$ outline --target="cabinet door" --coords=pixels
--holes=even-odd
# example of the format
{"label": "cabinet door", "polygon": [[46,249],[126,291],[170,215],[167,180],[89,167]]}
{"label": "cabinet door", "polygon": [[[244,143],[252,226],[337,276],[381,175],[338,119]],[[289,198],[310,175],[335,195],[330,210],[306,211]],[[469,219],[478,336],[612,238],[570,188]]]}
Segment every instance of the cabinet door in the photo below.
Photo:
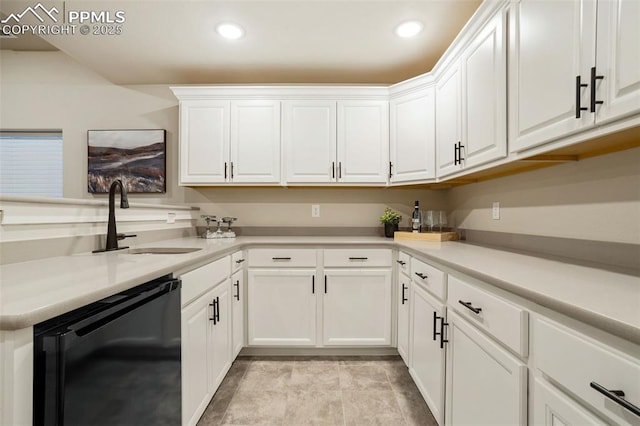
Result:
{"label": "cabinet door", "polygon": [[397,290],[398,294],[397,315],[397,348],[400,355],[407,366],[410,366],[409,349],[409,332],[410,308],[410,287],[411,281],[404,274],[400,273],[398,275]]}
{"label": "cabinet door", "polygon": [[[590,69],[595,63],[596,0],[554,1],[522,0],[515,3],[510,13],[509,62],[509,106],[510,150],[515,153],[578,131],[593,125],[595,116],[588,111],[580,111],[581,118],[576,118],[576,108],[589,106],[589,87],[577,87],[576,77],[580,76],[581,83],[589,84]],[[576,90],[580,93],[580,107],[576,102]]]}
{"label": "cabinet door", "polygon": [[446,424],[459,425],[473,424],[496,425],[518,425],[526,424],[527,402],[527,366],[452,311],[448,311],[448,319],[447,336],[448,342],[446,366],[447,409],[446,414]]}
{"label": "cabinet door", "polygon": [[325,281],[323,291],[323,344],[328,345],[368,345],[385,346],[391,344],[391,270],[339,270],[325,270]]}
{"label": "cabinet door", "polygon": [[244,298],[245,300],[244,274],[244,270],[239,270],[231,277],[232,285],[231,301],[232,305],[232,360],[234,360],[244,345]]}
{"label": "cabinet door", "polygon": [[235,101],[231,103],[231,142],[230,149],[231,159],[229,174],[231,181],[239,183],[280,183],[280,101],[257,100],[255,101]]}
{"label": "cabinet door", "polygon": [[215,392],[227,373],[231,365],[232,336],[231,321],[232,319],[230,297],[230,280],[228,279],[216,287],[211,293],[211,304],[215,299],[216,317],[216,321],[209,321],[211,328],[211,337],[209,350],[212,355],[212,394]]}
{"label": "cabinet door", "polygon": [[388,101],[339,101],[338,105],[337,120],[337,181],[348,183],[377,183],[386,184],[388,176],[389,130]]}
{"label": "cabinet door", "polygon": [[602,80],[598,80],[596,98],[604,103],[600,105],[595,105],[596,113],[596,122],[599,124],[636,113],[640,110],[640,55],[638,51],[638,40],[640,40],[640,3],[636,0],[599,0],[597,14],[597,50],[596,67],[597,75],[605,76]]}
{"label": "cabinet door", "polygon": [[469,167],[489,162],[507,156],[506,93],[506,47],[505,19],[500,11],[483,29],[473,40],[470,46],[465,49],[461,61],[463,86],[462,91],[463,108],[462,123],[462,139],[464,148],[460,151],[464,166]]}
{"label": "cabinet door", "polygon": [[262,270],[250,269],[248,273],[248,345],[266,345],[303,346],[316,345],[316,291],[320,290],[315,278],[315,270]]}
{"label": "cabinet door", "polygon": [[213,310],[209,305],[212,300],[212,292],[210,291],[182,309],[181,330],[181,355],[182,377],[182,425],[195,425],[206,408],[213,395],[213,385],[211,381],[213,364],[209,348],[211,344],[211,333]]}
{"label": "cabinet door", "polygon": [[606,424],[583,408],[575,402],[567,395],[553,387],[541,378],[537,377],[534,379],[533,396],[532,425],[539,426],[553,426],[604,425]]}
{"label": "cabinet door", "polygon": [[461,79],[459,69],[459,62],[454,63],[438,81],[436,88],[436,149],[438,170],[437,173],[438,177],[444,176],[458,171],[463,167],[459,164],[455,164],[455,147],[457,143],[461,141]]}
{"label": "cabinet door", "polygon": [[428,293],[418,284],[411,283],[411,345],[411,358],[410,372],[416,384],[432,413],[440,425],[444,425],[445,377],[445,348],[441,348],[440,336],[435,334],[441,332],[442,321],[444,321],[445,307]]}
{"label": "cabinet door", "polygon": [[301,100],[299,101],[288,101],[283,103],[283,141],[286,148],[286,169],[287,183],[324,183],[336,181],[336,102],[321,100]]}
{"label": "cabinet door", "polygon": [[390,174],[390,181],[394,183],[435,178],[435,90],[432,86],[421,91],[393,99],[390,103],[390,160],[392,164]]}
{"label": "cabinet door", "polygon": [[226,101],[183,101],[180,105],[180,184],[214,183],[225,182],[228,176],[230,103]]}

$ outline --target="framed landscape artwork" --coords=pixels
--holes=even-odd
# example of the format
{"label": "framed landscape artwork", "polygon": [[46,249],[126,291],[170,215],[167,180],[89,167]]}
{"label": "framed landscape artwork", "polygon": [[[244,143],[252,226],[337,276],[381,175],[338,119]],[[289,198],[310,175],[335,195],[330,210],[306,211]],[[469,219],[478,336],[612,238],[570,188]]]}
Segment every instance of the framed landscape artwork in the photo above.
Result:
{"label": "framed landscape artwork", "polygon": [[107,193],[112,182],[116,179],[121,179],[127,192],[134,193],[166,193],[166,131],[161,128],[151,130],[88,130],[88,193]]}

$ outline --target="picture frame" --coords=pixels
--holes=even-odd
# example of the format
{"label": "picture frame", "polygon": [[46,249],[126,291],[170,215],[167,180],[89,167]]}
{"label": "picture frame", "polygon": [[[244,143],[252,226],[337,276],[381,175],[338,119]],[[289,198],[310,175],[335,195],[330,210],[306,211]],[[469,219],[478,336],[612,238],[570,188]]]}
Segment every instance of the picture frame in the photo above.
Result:
{"label": "picture frame", "polygon": [[89,193],[107,193],[112,182],[117,179],[121,179],[128,193],[166,193],[166,129],[133,129],[131,130],[88,130],[87,135],[88,157],[88,172],[87,185]]}

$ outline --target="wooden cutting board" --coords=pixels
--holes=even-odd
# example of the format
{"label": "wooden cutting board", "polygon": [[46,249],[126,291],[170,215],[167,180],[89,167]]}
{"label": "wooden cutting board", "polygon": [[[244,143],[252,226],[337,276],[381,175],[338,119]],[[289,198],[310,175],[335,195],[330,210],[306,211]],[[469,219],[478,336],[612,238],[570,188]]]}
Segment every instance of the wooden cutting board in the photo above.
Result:
{"label": "wooden cutting board", "polygon": [[434,242],[449,241],[453,241],[458,239],[458,236],[456,232],[429,232],[417,233],[401,231],[396,231],[394,234],[394,240],[409,240],[430,241]]}

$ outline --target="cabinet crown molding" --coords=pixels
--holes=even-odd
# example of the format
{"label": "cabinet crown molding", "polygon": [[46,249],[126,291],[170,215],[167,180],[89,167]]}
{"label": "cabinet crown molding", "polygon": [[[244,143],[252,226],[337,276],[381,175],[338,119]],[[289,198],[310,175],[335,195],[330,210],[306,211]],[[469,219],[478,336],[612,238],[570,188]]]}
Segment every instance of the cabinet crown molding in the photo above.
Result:
{"label": "cabinet crown molding", "polygon": [[169,87],[179,101],[198,100],[230,100],[249,99],[253,100],[266,99],[291,100],[302,99],[321,99],[340,100],[344,99],[355,100],[387,100],[389,96],[389,87],[385,85],[380,86],[358,85],[341,86],[337,85],[238,85],[234,86],[224,85],[208,85],[204,86],[175,86]]}

